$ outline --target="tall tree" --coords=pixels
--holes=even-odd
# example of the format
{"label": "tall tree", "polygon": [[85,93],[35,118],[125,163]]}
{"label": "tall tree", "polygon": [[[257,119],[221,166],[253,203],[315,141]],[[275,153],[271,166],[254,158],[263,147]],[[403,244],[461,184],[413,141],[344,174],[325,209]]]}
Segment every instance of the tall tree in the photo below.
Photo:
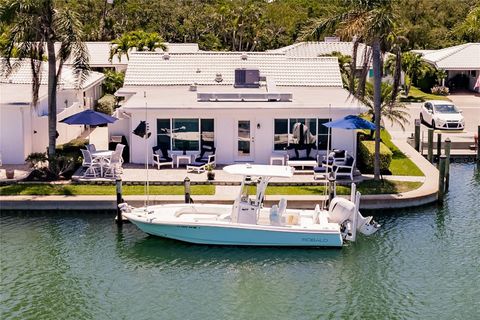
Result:
{"label": "tall tree", "polygon": [[[48,155],[51,160],[55,157],[56,142],[57,108],[57,90],[64,62],[71,57],[76,78],[76,85],[80,86],[87,76],[89,71],[88,60],[88,53],[83,41],[82,25],[76,12],[72,11],[64,1],[48,0],[6,0],[0,3],[0,15],[1,21],[12,26],[8,31],[7,41],[2,49],[3,62],[7,71],[12,72],[15,64],[21,63],[25,59],[29,60],[32,70],[32,103],[35,107],[38,103],[38,95],[41,82],[42,70],[42,60],[46,52],[48,64],[48,134],[49,138]],[[60,43],[58,53],[55,49],[55,41]],[[21,61],[15,60],[12,66],[11,59],[15,55]]]}
{"label": "tall tree", "polygon": [[319,19],[315,20],[312,26],[309,30],[310,34],[320,35],[332,30],[338,35],[349,40],[356,36],[363,38],[365,42],[372,46],[372,55],[374,79],[373,78],[374,94],[373,98],[376,130],[375,141],[374,180],[380,180],[380,138],[381,104],[382,54],[382,45],[393,32],[395,27],[396,14],[393,0],[350,0],[345,2],[345,6],[340,9],[338,13]]}

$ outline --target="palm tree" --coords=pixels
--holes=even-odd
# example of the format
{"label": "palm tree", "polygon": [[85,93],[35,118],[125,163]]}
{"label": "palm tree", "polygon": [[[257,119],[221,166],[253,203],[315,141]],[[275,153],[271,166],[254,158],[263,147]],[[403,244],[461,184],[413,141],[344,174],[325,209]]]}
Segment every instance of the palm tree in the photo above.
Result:
{"label": "palm tree", "polygon": [[412,83],[416,82],[426,71],[431,67],[423,61],[420,55],[412,52],[407,52],[402,55],[402,69],[405,73],[407,77],[405,81],[405,93],[408,97]]}
{"label": "palm tree", "polygon": [[[57,87],[60,79],[63,63],[71,57],[77,87],[81,85],[88,75],[89,70],[87,49],[82,40],[83,36],[82,27],[77,13],[72,11],[68,5],[54,0],[38,0],[34,1],[22,0],[3,0],[0,5],[0,15],[1,21],[10,26],[6,43],[1,53],[4,58],[3,63],[7,72],[12,72],[15,67],[25,59],[29,59],[32,70],[32,105],[36,107],[38,103],[38,96],[40,85],[42,60],[46,53],[48,64],[48,132],[49,140],[48,153],[49,159],[54,159],[56,153],[57,97]],[[59,52],[55,51],[55,42],[60,42]],[[20,59],[12,64],[11,58],[15,56]]]}
{"label": "palm tree", "polygon": [[129,57],[129,52],[134,48],[138,51],[155,51],[158,47],[165,51],[167,48],[161,36],[157,33],[149,33],[142,31],[133,31],[126,33],[111,42],[112,46],[110,52],[110,62],[114,56],[117,56],[120,62],[122,56],[125,55],[128,61]]}
{"label": "palm tree", "polygon": [[372,53],[374,80],[374,95],[373,100],[376,130],[375,141],[374,180],[380,180],[380,132],[381,110],[381,80],[382,76],[381,45],[394,32],[396,15],[393,0],[349,0],[346,7],[341,9],[341,11],[331,16],[315,20],[309,34],[318,36],[329,30],[335,30],[336,34],[344,38],[350,38],[357,36],[361,38],[372,47]]}
{"label": "palm tree", "polygon": [[472,9],[465,19],[465,20],[456,25],[454,29],[453,28],[453,33],[459,38],[466,41],[471,42],[480,42],[480,5],[478,5]]}
{"label": "palm tree", "polygon": [[[381,115],[382,119],[381,122],[382,126],[384,123],[383,119],[388,119],[392,124],[398,124],[405,131],[405,124],[409,123],[409,117],[408,109],[405,104],[400,102],[396,99],[392,101],[392,93],[394,89],[394,86],[384,82],[381,85]],[[375,119],[375,113],[373,100],[374,94],[373,85],[370,83],[366,83],[366,94],[362,101],[370,110],[366,113],[373,119]]]}

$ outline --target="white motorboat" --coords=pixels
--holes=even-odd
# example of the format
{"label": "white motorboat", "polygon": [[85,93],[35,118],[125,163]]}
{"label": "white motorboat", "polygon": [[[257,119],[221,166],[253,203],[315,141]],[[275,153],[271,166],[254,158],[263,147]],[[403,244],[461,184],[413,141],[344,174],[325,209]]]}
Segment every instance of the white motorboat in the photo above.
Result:
{"label": "white motorboat", "polygon": [[[143,231],[152,235],[198,244],[262,246],[341,247],[345,241],[355,241],[358,231],[366,235],[372,235],[380,226],[370,217],[363,217],[358,210],[360,195],[352,184],[351,200],[335,196],[329,204],[328,210],[322,210],[318,204],[313,210],[286,209],[287,201],[282,198],[278,205],[274,205],[270,208],[263,207],[263,201],[269,180],[273,177],[293,177],[293,168],[286,166],[236,164],[224,167],[226,172],[243,176],[241,190],[233,205],[207,204],[170,204],[133,208],[125,203],[119,205],[123,215]],[[258,178],[255,197],[248,196],[249,183],[245,180]]]}

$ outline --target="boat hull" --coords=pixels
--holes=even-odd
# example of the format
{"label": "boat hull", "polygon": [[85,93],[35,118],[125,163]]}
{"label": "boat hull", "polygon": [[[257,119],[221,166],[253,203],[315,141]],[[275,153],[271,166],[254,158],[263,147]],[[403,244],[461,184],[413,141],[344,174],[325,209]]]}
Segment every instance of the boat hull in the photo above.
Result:
{"label": "boat hull", "polygon": [[288,246],[311,247],[340,247],[344,244],[340,233],[334,232],[304,232],[297,230],[286,231],[284,227],[277,230],[267,230],[259,228],[250,228],[243,226],[219,226],[199,225],[150,223],[131,219],[142,231],[151,235],[173,239],[196,244],[229,245],[250,246]]}

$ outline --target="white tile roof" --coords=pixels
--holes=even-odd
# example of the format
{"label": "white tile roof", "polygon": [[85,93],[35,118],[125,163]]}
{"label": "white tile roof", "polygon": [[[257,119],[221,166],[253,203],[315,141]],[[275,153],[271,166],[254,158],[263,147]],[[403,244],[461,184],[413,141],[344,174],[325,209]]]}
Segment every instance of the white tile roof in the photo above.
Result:
{"label": "white tile roof", "polygon": [[434,65],[439,69],[456,70],[480,70],[480,43],[468,43],[460,45],[433,51],[424,54],[422,58],[426,61]]}
{"label": "white tile roof", "polygon": [[[258,68],[261,75],[274,79],[276,84],[280,86],[324,86],[341,87],[342,83],[337,58],[327,57],[313,58],[287,56],[283,54],[265,53],[215,52],[201,52],[190,54],[171,53],[165,55],[161,53],[140,52],[131,54],[124,85],[129,86],[187,85],[194,83],[205,85],[232,85],[234,81],[234,69],[239,68]],[[215,80],[217,74],[221,74],[223,81],[219,84]]]}
{"label": "white tile roof", "polygon": [[[30,106],[32,99],[32,88],[31,84],[16,84],[0,83],[0,105],[15,105],[22,106],[26,105]],[[39,89],[39,100],[48,95],[47,94],[47,85],[41,85]]]}
{"label": "white tile roof", "polygon": [[[269,52],[286,54],[284,55],[295,57],[317,57],[321,55],[329,54],[335,51],[339,52],[343,55],[353,56],[353,42],[301,42],[292,45],[277,49],[266,51]],[[360,43],[358,47],[357,54],[357,68],[362,68],[364,59],[364,52],[365,48],[371,48],[368,46],[364,46],[366,44]]]}
{"label": "white tile roof", "polygon": [[[3,63],[0,62],[0,83],[23,84],[32,84],[32,72],[29,60],[23,60],[11,73],[7,78],[4,68],[3,70]],[[72,67],[63,66],[59,85],[60,85],[65,89],[74,89],[76,82]],[[87,88],[97,82],[102,80],[105,76],[101,73],[91,71],[81,87],[83,88]],[[40,84],[44,85],[48,84],[48,62],[42,62],[42,67]],[[15,65],[17,60],[12,59],[10,64]]]}
{"label": "white tile roof", "polygon": [[[84,42],[87,48],[90,56],[89,64],[93,67],[102,67],[120,65],[127,65],[128,63],[126,56],[122,56],[121,61],[119,60],[117,56],[113,57],[111,63],[109,60],[111,46],[111,42]],[[167,47],[167,51],[173,53],[194,53],[199,51],[198,43],[164,43]],[[59,43],[56,43],[56,50],[59,51]],[[65,64],[72,64],[69,59]],[[164,52],[160,49],[157,49],[156,52]]]}

